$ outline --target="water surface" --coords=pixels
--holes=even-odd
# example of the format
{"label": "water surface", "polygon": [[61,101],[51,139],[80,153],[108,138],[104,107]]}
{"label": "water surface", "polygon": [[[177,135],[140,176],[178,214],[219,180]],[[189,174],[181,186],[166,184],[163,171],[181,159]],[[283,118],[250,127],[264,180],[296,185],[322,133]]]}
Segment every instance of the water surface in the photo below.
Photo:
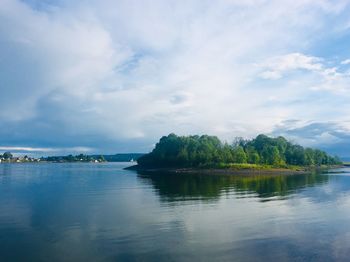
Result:
{"label": "water surface", "polygon": [[350,254],[350,169],[343,169],[343,174],[321,174],[286,176],[263,176],[185,175],[149,174],[123,170],[127,163],[86,164],[0,164],[0,261],[224,261],[348,261]]}

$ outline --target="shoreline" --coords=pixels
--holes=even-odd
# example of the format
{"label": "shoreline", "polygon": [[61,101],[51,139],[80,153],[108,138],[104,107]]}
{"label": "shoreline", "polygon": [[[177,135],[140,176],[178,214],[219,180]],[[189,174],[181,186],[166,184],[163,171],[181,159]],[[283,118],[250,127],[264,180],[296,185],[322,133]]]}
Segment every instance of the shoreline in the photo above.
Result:
{"label": "shoreline", "polygon": [[175,174],[193,174],[224,175],[288,175],[309,174],[315,172],[326,172],[331,169],[340,168],[345,166],[314,167],[300,167],[300,169],[276,168],[149,168],[141,167],[137,165],[134,165],[123,169],[128,170],[153,173],[160,172]]}

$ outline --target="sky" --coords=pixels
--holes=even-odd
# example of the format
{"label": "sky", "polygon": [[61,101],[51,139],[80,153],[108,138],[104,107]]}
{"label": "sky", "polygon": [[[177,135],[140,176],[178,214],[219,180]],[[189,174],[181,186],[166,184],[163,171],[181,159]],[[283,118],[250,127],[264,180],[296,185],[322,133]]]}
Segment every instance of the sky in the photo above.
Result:
{"label": "sky", "polygon": [[350,1],[302,0],[141,0],[82,0],[78,1],[58,0],[0,0],[0,152],[7,151],[32,154],[146,152],[150,151],[161,136],[173,133],[180,135],[199,134],[215,135],[224,141],[230,142],[236,137],[252,138],[261,133],[275,136],[282,135],[300,145],[320,148],[343,157],[350,157]]}

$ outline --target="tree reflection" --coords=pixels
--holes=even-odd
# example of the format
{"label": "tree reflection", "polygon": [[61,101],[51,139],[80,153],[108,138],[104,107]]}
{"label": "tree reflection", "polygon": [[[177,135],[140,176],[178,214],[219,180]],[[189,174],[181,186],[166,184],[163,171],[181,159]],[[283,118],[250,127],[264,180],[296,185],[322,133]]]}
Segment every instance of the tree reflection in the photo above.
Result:
{"label": "tree reflection", "polygon": [[272,197],[277,196],[283,197],[291,194],[303,188],[326,183],[329,181],[329,176],[316,173],[311,174],[289,175],[235,175],[218,175],[196,174],[173,174],[154,172],[138,172],[138,178],[143,182],[151,184],[160,196],[163,201],[174,201],[200,199],[207,200],[214,200],[225,194],[234,194],[238,197],[247,197],[256,196],[265,200]]}

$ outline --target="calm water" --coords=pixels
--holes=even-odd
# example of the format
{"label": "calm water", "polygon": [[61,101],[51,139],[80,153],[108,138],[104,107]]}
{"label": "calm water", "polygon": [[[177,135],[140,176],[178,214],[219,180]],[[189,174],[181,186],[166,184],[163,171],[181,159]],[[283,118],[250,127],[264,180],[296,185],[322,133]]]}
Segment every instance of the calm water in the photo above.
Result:
{"label": "calm water", "polygon": [[350,168],[342,174],[254,177],[189,175],[143,174],[122,170],[127,164],[0,164],[0,261],[269,261],[349,261],[350,253]]}

